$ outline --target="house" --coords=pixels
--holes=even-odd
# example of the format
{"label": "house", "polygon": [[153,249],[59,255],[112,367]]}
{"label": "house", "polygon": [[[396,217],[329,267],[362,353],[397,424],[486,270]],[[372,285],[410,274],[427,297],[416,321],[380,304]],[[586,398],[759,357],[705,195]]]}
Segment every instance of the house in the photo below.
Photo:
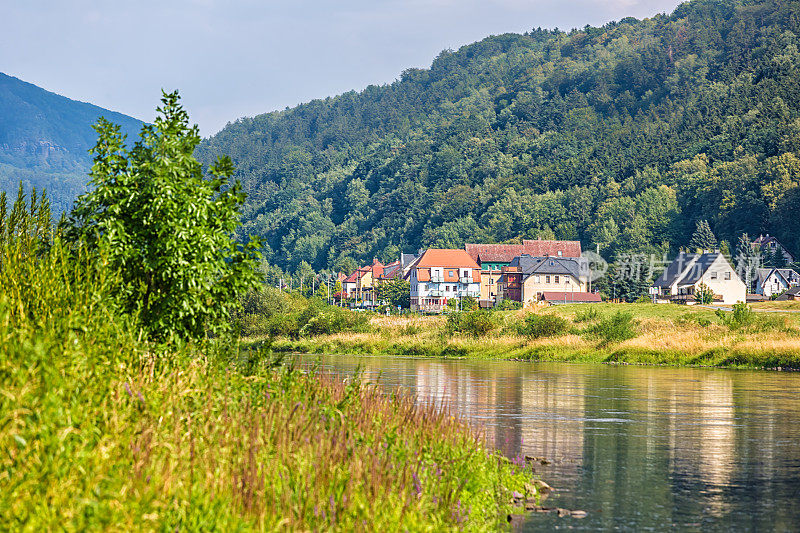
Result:
{"label": "house", "polygon": [[787,251],[785,247],[773,236],[767,235],[761,235],[751,244],[755,248],[759,248],[763,251],[771,254],[776,250],[780,250],[787,263],[793,263],[794,259],[793,255]]}
{"label": "house", "polygon": [[357,282],[358,274],[359,271],[357,270],[345,278],[342,282],[342,294],[345,298],[350,299],[355,298]]}
{"label": "house", "polygon": [[403,278],[403,271],[401,261],[395,261],[385,265],[382,273],[378,278],[380,282],[388,281],[388,280],[396,278]]}
{"label": "house", "polygon": [[713,291],[715,303],[732,304],[746,301],[746,287],[733,268],[721,253],[717,251],[712,253],[707,252],[700,254],[681,252],[654,283],[652,290],[657,302],[675,302],[691,304],[695,303],[695,295],[699,286],[704,284]]}
{"label": "house", "polygon": [[544,299],[546,294],[549,298],[576,302],[585,301],[598,301],[598,297],[587,292],[590,275],[588,259],[580,257],[538,257],[527,255],[522,255],[513,259],[509,265],[501,269],[501,277],[498,283],[499,291],[499,299],[507,299],[527,303]]}
{"label": "house", "polygon": [[468,296],[476,299],[480,296],[481,268],[463,249],[429,249],[422,254],[411,268],[409,278],[411,286],[410,290],[411,310],[417,310],[439,312],[453,299],[458,299]]}
{"label": "house", "polygon": [[350,299],[354,299],[360,302],[362,306],[376,305],[377,301],[377,297],[375,293],[375,289],[381,276],[383,275],[384,265],[375,259],[372,264],[360,268],[347,277],[343,284],[343,292],[346,297]]}
{"label": "house", "polygon": [[800,274],[791,269],[767,268],[756,270],[756,293],[769,298],[776,294],[780,294],[793,287],[800,286]]}
{"label": "house", "polygon": [[497,284],[501,276],[502,268],[508,266],[514,258],[523,255],[528,255],[538,257],[569,257],[576,258],[581,256],[581,245],[579,241],[544,240],[523,240],[523,244],[465,244],[465,250],[469,256],[481,266],[481,292],[480,299],[495,301],[498,295]]}
{"label": "house", "polygon": [[782,294],[776,298],[776,301],[800,301],[800,287],[793,287]]}

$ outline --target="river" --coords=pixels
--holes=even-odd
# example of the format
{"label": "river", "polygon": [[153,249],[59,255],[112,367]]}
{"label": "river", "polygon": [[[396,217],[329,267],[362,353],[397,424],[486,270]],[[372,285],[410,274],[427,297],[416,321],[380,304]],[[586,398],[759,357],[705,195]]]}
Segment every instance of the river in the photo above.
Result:
{"label": "river", "polygon": [[484,431],[488,442],[511,458],[519,454],[546,458],[551,464],[536,466],[536,473],[557,489],[544,505],[588,512],[587,518],[560,518],[554,513],[532,513],[518,529],[525,531],[559,529],[640,531],[674,529],[689,531],[800,531],[800,373],[598,365],[326,356],[306,356],[305,362],[317,361],[323,373],[351,374],[360,366],[365,381],[378,382],[387,389],[402,388],[416,395],[421,402],[445,403]]}

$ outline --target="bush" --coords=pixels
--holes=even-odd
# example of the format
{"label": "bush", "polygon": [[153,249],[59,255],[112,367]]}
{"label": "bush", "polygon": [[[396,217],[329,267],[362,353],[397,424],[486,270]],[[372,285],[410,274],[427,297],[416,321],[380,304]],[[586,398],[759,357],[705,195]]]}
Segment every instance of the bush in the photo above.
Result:
{"label": "bush", "polygon": [[573,321],[577,323],[586,322],[591,322],[595,321],[600,318],[600,314],[595,307],[588,307],[585,311],[576,313]]}
{"label": "bush", "polygon": [[308,336],[334,334],[346,331],[358,331],[363,330],[369,320],[369,316],[365,313],[359,313],[332,306],[330,306],[311,316],[305,324],[300,328],[299,333],[302,336]]}
{"label": "bush", "polygon": [[559,336],[566,334],[569,330],[569,324],[567,320],[559,316],[547,314],[539,315],[533,313],[526,316],[519,329],[521,334],[534,338]]}
{"label": "bush", "polygon": [[517,301],[507,299],[503,299],[498,305],[494,307],[494,309],[501,310],[517,310],[522,308],[522,303]]}
{"label": "bush", "polygon": [[716,313],[722,322],[730,328],[735,329],[750,325],[755,321],[755,313],[750,306],[742,302],[733,305],[732,312],[727,313],[720,309],[717,309]]}
{"label": "bush", "polygon": [[484,310],[475,310],[453,313],[449,315],[445,326],[446,330],[449,334],[462,333],[474,336],[481,336],[486,334],[495,329],[497,325],[491,312]]}
{"label": "bush", "polygon": [[698,304],[704,305],[708,305],[713,303],[715,294],[713,290],[705,284],[701,283],[698,287],[695,295],[695,299]]}
{"label": "bush", "polygon": [[588,332],[602,339],[604,344],[615,342],[621,342],[633,338],[637,335],[638,327],[638,323],[633,317],[632,313],[619,311],[613,315],[603,318],[595,325],[589,328]]}

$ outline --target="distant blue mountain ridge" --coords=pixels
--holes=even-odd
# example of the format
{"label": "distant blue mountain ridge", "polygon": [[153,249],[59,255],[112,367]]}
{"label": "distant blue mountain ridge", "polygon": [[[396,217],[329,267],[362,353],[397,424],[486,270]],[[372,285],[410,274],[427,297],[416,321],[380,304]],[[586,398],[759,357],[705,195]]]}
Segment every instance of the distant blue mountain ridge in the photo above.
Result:
{"label": "distant blue mountain ridge", "polygon": [[86,175],[91,165],[89,150],[95,143],[97,136],[91,126],[102,116],[111,121],[120,125],[130,141],[137,138],[143,122],[132,117],[87,103],[76,101],[48,91],[12,76],[0,73],[0,189],[14,195],[21,180],[28,191],[33,185],[38,189],[47,188],[55,213],[68,209],[76,196],[85,190],[88,179]]}

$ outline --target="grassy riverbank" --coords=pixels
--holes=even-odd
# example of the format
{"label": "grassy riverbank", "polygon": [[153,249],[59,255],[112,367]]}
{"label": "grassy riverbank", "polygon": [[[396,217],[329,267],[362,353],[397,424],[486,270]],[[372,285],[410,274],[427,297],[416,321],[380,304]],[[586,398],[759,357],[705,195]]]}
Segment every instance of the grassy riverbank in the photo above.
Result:
{"label": "grassy riverbank", "polygon": [[356,380],[344,383],[299,370],[266,354],[222,342],[152,344],[144,341],[132,318],[118,312],[112,296],[116,277],[100,258],[83,255],[58,242],[39,257],[5,249],[0,274],[0,449],[0,530],[18,531],[65,530],[268,530],[414,531],[467,529],[490,530],[500,527],[512,506],[513,491],[524,493],[531,472],[489,450],[462,420],[435,406],[421,406],[403,395],[385,396]]}
{"label": "grassy riverbank", "polygon": [[[737,323],[731,312],[719,314],[707,309],[674,305],[632,304],[605,304],[556,306],[534,311],[537,316],[563,317],[563,327],[555,331],[524,333],[525,323],[532,311],[488,312],[484,317],[492,323],[486,330],[469,333],[453,332],[446,317],[373,317],[364,331],[299,337],[295,339],[278,336],[273,343],[274,350],[289,352],[382,355],[400,355],[583,362],[607,362],[666,365],[692,365],[752,368],[800,367],[800,315],[785,313],[749,313]],[[603,328],[614,329],[613,318],[628,315],[629,335],[606,335]]]}

